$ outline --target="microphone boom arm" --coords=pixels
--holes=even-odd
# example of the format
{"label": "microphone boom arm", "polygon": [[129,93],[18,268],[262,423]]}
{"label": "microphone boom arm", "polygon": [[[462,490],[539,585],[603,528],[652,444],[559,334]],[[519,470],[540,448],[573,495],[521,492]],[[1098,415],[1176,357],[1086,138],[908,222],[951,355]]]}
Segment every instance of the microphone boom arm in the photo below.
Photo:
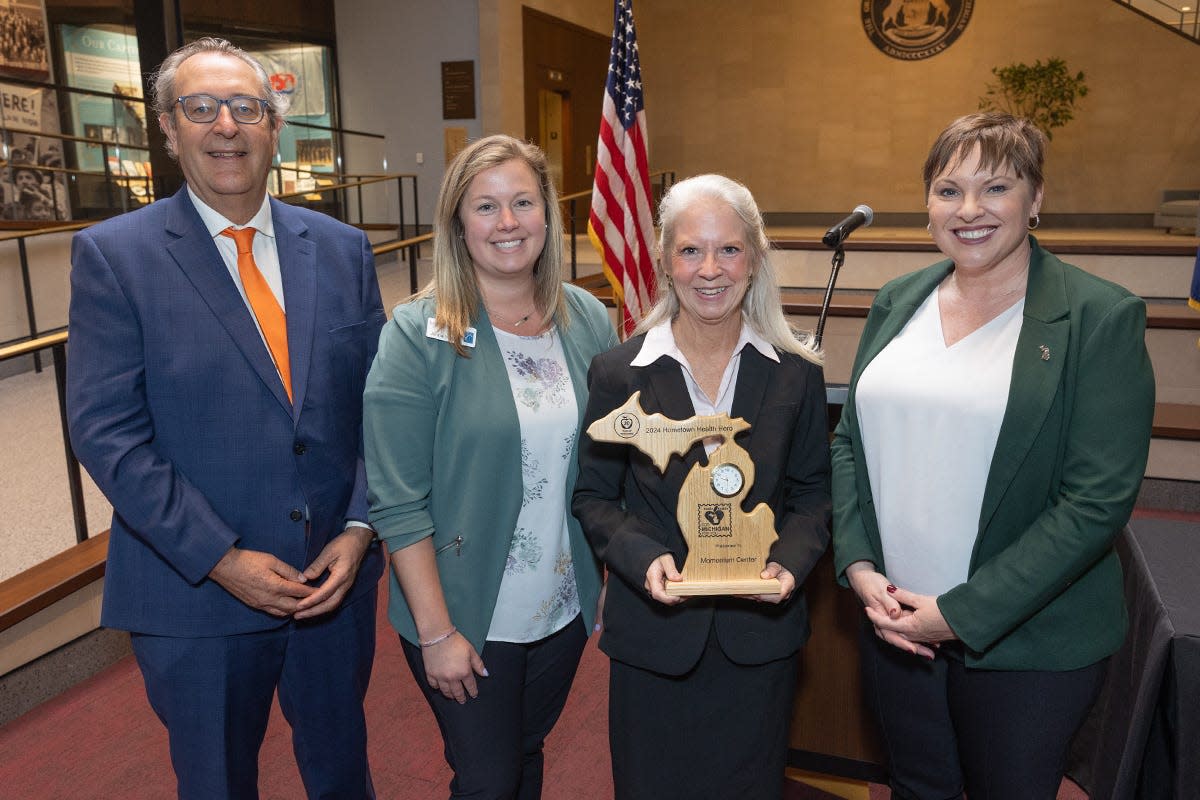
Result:
{"label": "microphone boom arm", "polygon": [[832,255],[830,276],[821,307],[814,336],[814,346],[820,350],[827,315],[836,281],[841,267],[844,263],[845,257],[845,250],[840,244]]}

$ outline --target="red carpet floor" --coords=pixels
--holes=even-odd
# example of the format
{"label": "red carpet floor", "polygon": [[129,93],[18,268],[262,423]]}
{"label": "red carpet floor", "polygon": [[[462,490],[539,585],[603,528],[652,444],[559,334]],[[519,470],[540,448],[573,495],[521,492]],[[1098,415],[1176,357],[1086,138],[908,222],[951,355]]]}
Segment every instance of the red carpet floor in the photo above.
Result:
{"label": "red carpet floor", "polygon": [[[0,728],[0,797],[4,800],[158,800],[175,796],[165,732],[146,701],[140,675],[131,656]],[[396,637],[385,618],[382,601],[378,624],[378,648],[367,704],[372,771],[380,799],[437,800],[448,795],[449,770],[444,763],[438,729],[406,666]],[[607,659],[591,639],[564,712],[548,742],[544,800],[599,800],[613,796],[607,744]],[[288,727],[276,705],[261,754],[260,794],[264,800],[295,800],[304,796],[291,751]],[[784,800],[828,800],[833,795],[790,781]],[[1133,515],[1197,520],[1200,513],[1137,510]],[[1087,800],[1087,794],[1065,779],[1057,800]],[[870,800],[886,800],[891,794],[885,787],[871,785]]]}
{"label": "red carpet floor", "polygon": [[[146,701],[139,671],[132,655],[0,729],[0,798],[7,800],[159,800],[175,796],[165,732]],[[443,759],[438,729],[405,664],[395,635],[381,612],[379,620],[377,656],[367,701],[372,771],[380,799],[431,800],[445,798],[450,775]],[[544,800],[596,800],[613,797],[607,743],[607,657],[598,651],[594,637],[586,652],[564,713],[548,742]],[[295,800],[304,796],[291,751],[288,727],[276,705],[261,754],[260,788],[263,800]],[[787,800],[822,800],[833,796],[800,784],[789,784]],[[877,786],[871,797],[887,798],[887,791]]]}

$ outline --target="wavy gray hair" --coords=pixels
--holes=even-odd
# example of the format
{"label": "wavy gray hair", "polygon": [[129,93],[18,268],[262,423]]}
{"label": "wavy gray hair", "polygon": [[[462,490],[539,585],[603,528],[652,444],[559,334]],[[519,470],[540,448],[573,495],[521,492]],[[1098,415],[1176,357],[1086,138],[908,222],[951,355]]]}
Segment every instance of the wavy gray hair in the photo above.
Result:
{"label": "wavy gray hair", "polygon": [[797,354],[816,364],[822,364],[823,356],[813,345],[810,337],[791,328],[783,313],[776,275],[769,256],[770,247],[761,213],[750,191],[741,183],[718,174],[703,174],[675,183],[662,199],[659,206],[660,233],[655,262],[658,296],[655,305],[639,324],[635,333],[640,333],[677,317],[680,307],[678,298],[668,281],[666,260],[673,247],[678,222],[682,213],[700,203],[716,201],[732,209],[744,224],[747,252],[751,266],[752,279],[742,301],[743,318],[755,332],[780,350]]}

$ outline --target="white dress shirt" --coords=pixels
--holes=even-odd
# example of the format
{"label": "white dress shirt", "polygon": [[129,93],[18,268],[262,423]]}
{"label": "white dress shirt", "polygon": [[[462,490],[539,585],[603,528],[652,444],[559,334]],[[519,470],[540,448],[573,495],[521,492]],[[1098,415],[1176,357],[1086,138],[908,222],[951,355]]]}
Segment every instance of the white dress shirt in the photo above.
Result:
{"label": "white dress shirt", "polygon": [[[670,321],[664,322],[647,331],[642,347],[630,364],[635,367],[648,366],[664,355],[673,359],[680,364],[695,415],[732,414],[732,406],[740,364],[740,356],[745,346],[751,346],[767,358],[779,364],[780,359],[773,346],[760,336],[743,320],[740,334],[732,355],[723,373],[716,399],[709,399],[696,380],[686,357],[678,347],[673,334]],[[721,443],[723,437],[716,436],[705,439],[706,454],[710,455]]]}

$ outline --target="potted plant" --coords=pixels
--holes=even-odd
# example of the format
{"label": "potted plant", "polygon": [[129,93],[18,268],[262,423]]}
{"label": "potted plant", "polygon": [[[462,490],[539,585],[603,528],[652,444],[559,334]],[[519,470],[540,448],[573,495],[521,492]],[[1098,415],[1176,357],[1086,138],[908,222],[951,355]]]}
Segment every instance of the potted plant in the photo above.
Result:
{"label": "potted plant", "polygon": [[1002,111],[1030,119],[1050,139],[1054,128],[1061,127],[1074,118],[1076,100],[1089,94],[1084,73],[1080,71],[1072,75],[1063,59],[1051,58],[1044,65],[1039,59],[1031,66],[1020,62],[991,69],[998,82],[987,85],[985,94],[979,100],[979,109],[985,111]]}

